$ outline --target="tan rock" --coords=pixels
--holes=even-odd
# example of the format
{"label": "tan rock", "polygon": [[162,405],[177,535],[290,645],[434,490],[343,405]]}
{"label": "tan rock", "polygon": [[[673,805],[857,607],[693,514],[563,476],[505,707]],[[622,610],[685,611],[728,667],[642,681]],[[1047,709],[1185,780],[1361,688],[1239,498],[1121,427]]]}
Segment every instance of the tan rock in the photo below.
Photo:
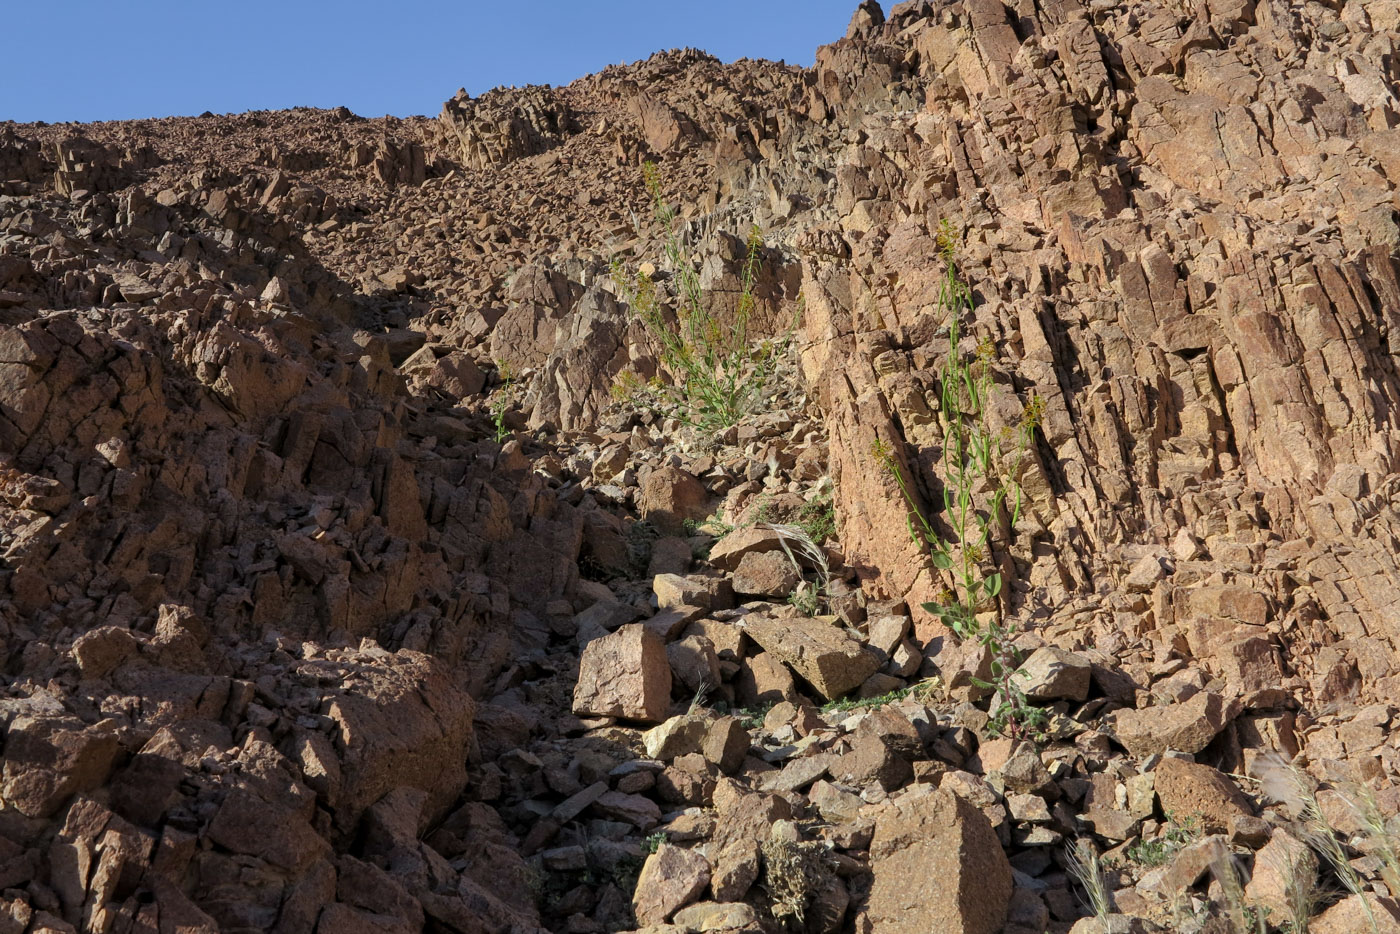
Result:
{"label": "tan rock", "polygon": [[744,630],[751,638],[779,660],[789,665],[806,680],[826,699],[834,699],[856,688],[881,666],[878,657],[836,625],[819,619],[795,618],[778,620],[759,617],[745,620]]}
{"label": "tan rock", "polygon": [[1247,797],[1229,777],[1209,766],[1174,757],[1167,757],[1160,762],[1154,772],[1154,787],[1163,811],[1179,819],[1196,817],[1207,832],[1226,833],[1239,818],[1252,816],[1254,810]]}
{"label": "tan rock", "polygon": [[735,592],[742,595],[779,598],[787,597],[802,579],[785,554],[771,551],[762,553],[750,552],[742,557],[732,574],[732,581]]}
{"label": "tan rock", "polygon": [[[1308,923],[1309,934],[1359,934],[1363,932],[1374,932],[1378,934],[1400,934],[1400,902],[1389,898],[1380,898],[1370,894],[1348,896],[1317,915]],[[1367,904],[1363,902],[1363,897],[1369,904],[1369,913]]]}
{"label": "tan rock", "polygon": [[1092,666],[1088,658],[1051,646],[1044,646],[1037,649],[1022,662],[1015,675],[1021,688],[1029,699],[1043,701],[1063,699],[1081,702],[1087,698],[1091,680]]}
{"label": "tan rock", "polygon": [[692,902],[703,892],[710,882],[710,866],[705,857],[698,851],[663,843],[656,852],[649,856],[641,871],[633,898],[633,905],[637,921],[643,925],[662,924],[669,920],[676,911]]}
{"label": "tan rock", "polygon": [[659,636],[641,624],[629,624],[588,644],[581,657],[579,678],[574,690],[572,710],[578,715],[613,716],[642,721],[659,722],[665,719],[669,710],[672,675],[664,644]]}
{"label": "tan rock", "polygon": [[[997,934],[1006,920],[1012,891],[1011,868],[988,819],[976,806],[946,790],[920,788],[904,794],[879,815],[871,848],[872,887],[866,915],[873,931],[916,934]],[[930,889],[930,880],[936,880],[936,892]]]}
{"label": "tan rock", "polygon": [[1240,711],[1240,703],[1234,699],[1227,701],[1217,694],[1202,691],[1184,701],[1166,706],[1133,710],[1124,708],[1111,714],[1114,735],[1133,756],[1142,757],[1170,750],[1194,754],[1201,751]]}
{"label": "tan rock", "polygon": [[643,518],[650,522],[665,535],[678,536],[684,534],[684,520],[701,520],[710,513],[709,499],[704,487],[693,475],[674,467],[663,467],[651,472],[641,486],[638,499],[638,506]]}
{"label": "tan rock", "polygon": [[728,571],[734,571],[739,565],[742,559],[750,554],[775,553],[782,553],[782,536],[771,529],[750,526],[732,530],[715,542],[711,549],[707,560],[715,567]]}
{"label": "tan rock", "polygon": [[1293,880],[1311,880],[1316,878],[1319,864],[1316,853],[1305,843],[1286,829],[1275,828],[1269,840],[1255,855],[1252,875],[1244,891],[1248,901],[1269,911],[1274,916],[1282,918],[1289,916],[1289,894],[1294,884]]}

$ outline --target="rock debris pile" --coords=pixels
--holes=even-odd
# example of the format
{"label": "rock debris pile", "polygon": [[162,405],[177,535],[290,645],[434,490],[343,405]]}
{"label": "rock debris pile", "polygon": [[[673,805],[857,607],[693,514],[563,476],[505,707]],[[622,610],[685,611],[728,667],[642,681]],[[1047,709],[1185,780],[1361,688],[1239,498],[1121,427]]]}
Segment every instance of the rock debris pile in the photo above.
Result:
{"label": "rock debris pile", "polygon": [[[570,84],[454,95],[437,119],[363,119],[345,109],[0,128],[0,934],[272,932],[996,934],[1239,930],[1240,919],[1298,931],[1299,886],[1319,888],[1309,931],[1400,930],[1400,749],[1394,737],[1400,608],[1400,8],[1393,2],[912,0],[886,10],[867,0],[811,69],[675,49]],[[986,612],[1015,625],[1016,685],[1046,716],[1034,738],[997,735],[987,649],[948,630],[927,609],[952,583],[907,531],[914,508],[945,534],[947,416],[939,407],[943,361],[978,353],[992,375],[986,415],[995,433],[1042,413],[1018,476],[1018,521],[996,522],[988,556],[1006,583]],[[734,426],[707,434],[615,394],[626,378],[672,378],[610,273],[610,262],[662,262],[642,165],[651,161],[683,221],[708,308],[722,316],[739,299],[749,226],[764,235],[751,324],[778,366],[761,406]],[[956,348],[938,301],[948,235],[975,301]]]}

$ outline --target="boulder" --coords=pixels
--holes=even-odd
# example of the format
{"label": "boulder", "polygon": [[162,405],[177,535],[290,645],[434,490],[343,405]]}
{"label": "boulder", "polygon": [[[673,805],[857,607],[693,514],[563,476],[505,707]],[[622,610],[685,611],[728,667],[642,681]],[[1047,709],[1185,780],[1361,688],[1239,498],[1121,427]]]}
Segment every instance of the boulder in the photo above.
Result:
{"label": "boulder", "polygon": [[651,472],[642,483],[638,498],[638,507],[643,517],[666,536],[679,536],[683,534],[685,520],[699,520],[705,518],[710,512],[708,495],[703,485],[692,475],[676,467],[663,467]]}
{"label": "boulder", "polygon": [[713,544],[708,555],[709,563],[719,569],[732,572],[737,569],[742,559],[751,554],[782,553],[782,536],[772,529],[750,526],[732,530]]}
{"label": "boulder", "polygon": [[870,849],[873,882],[866,914],[868,930],[882,934],[998,934],[1007,918],[1013,886],[1011,868],[989,820],[975,805],[948,791],[917,786],[887,806],[878,817]]}
{"label": "boulder", "polygon": [[881,662],[877,655],[834,623],[820,619],[800,617],[785,619],[756,617],[745,620],[744,631],[770,654],[790,666],[827,700],[837,698],[856,688],[880,667]]}
{"label": "boulder", "polygon": [[760,553],[752,552],[744,555],[733,572],[732,579],[733,589],[740,595],[762,597],[785,598],[798,584],[802,578],[785,554],[771,551]]}
{"label": "boulder", "polygon": [[670,705],[672,674],[662,638],[642,624],[635,623],[621,627],[617,631],[593,640],[584,648],[580,663],[579,678],[574,690],[572,710],[577,715],[610,716],[646,722],[660,722],[666,718]]}
{"label": "boulder", "polygon": [[1091,682],[1092,664],[1086,657],[1052,646],[1043,646],[1031,653],[1019,667],[1015,676],[1019,685],[1029,699],[1039,701],[1065,700],[1083,701],[1087,698]]}
{"label": "boulder", "polygon": [[1110,715],[1113,731],[1117,739],[1133,756],[1141,758],[1171,750],[1192,754],[1202,751],[1241,710],[1240,701],[1233,699],[1227,701],[1218,694],[1202,691],[1181,702],[1159,707],[1119,710]]}
{"label": "boulder", "polygon": [[1154,787],[1164,813],[1180,818],[1197,817],[1206,832],[1227,833],[1239,819],[1252,816],[1254,810],[1248,799],[1232,779],[1210,766],[1168,756],[1160,762],[1155,771]]}
{"label": "boulder", "polygon": [[638,878],[632,904],[638,923],[642,925],[656,925],[665,923],[679,909],[691,903],[703,893],[710,881],[710,866],[704,855],[697,851],[663,843],[646,861]]}

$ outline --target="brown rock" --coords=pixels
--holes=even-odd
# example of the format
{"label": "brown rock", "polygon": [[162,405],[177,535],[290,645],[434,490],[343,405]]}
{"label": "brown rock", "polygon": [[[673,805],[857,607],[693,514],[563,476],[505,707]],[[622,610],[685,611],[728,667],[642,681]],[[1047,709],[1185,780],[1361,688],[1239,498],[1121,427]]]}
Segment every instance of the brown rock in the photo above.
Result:
{"label": "brown rock", "polygon": [[[1400,934],[1400,902],[1390,898],[1381,898],[1369,894],[1347,896],[1310,920],[1308,927],[1310,934],[1359,934],[1363,932],[1374,932],[1378,934]],[[1369,902],[1370,912],[1363,902],[1363,898]]]}
{"label": "brown rock", "polygon": [[1289,895],[1293,879],[1315,879],[1319,864],[1317,856],[1313,849],[1284,828],[1275,828],[1269,840],[1255,855],[1253,871],[1245,890],[1246,899],[1277,917],[1289,917]]}
{"label": "brown rock", "polygon": [[782,598],[790,594],[802,578],[791,562],[782,552],[750,552],[742,557],[732,575],[732,582],[736,593],[748,596]]}
{"label": "brown rock", "polygon": [[1167,757],[1161,761],[1154,772],[1155,780],[1154,787],[1164,812],[1179,818],[1198,817],[1206,831],[1213,833],[1226,833],[1238,818],[1253,816],[1253,808],[1248,799],[1230,778],[1209,766],[1174,757]]}
{"label": "brown rock", "polygon": [[752,707],[785,701],[798,702],[799,696],[793,675],[774,653],[761,652],[745,660],[734,682],[736,699],[741,705]]}
{"label": "brown rock", "polygon": [[1135,710],[1125,709],[1114,712],[1111,716],[1115,736],[1132,755],[1142,757],[1171,750],[1193,754],[1202,751],[1241,710],[1238,700],[1225,701],[1220,695],[1209,692],[1199,692],[1185,701],[1162,707],[1153,707]]}
{"label": "brown rock", "polygon": [[1087,698],[1092,674],[1092,664],[1087,658],[1052,646],[1044,646],[1035,650],[1019,667],[1015,676],[1021,688],[1029,699],[1043,701],[1063,699],[1081,702]]}
{"label": "brown rock", "polygon": [[770,529],[751,526],[733,530],[714,543],[707,559],[714,567],[731,572],[738,568],[743,558],[751,554],[782,553],[782,538],[779,533]]}
{"label": "brown rock", "polygon": [[692,475],[676,467],[663,467],[651,472],[641,486],[637,504],[643,518],[652,523],[663,535],[678,536],[683,535],[685,519],[696,520],[705,518],[710,512],[708,496],[703,485]]}
{"label": "brown rock", "polygon": [[317,834],[304,817],[283,806],[266,801],[247,791],[235,789],[224,800],[208,829],[209,840],[235,853],[261,857],[276,866],[295,873],[303,870],[317,860],[330,855],[330,845]]}
{"label": "brown rock", "polygon": [[1,795],[6,804],[28,817],[46,817],[56,813],[73,794],[98,788],[105,782],[119,753],[118,737],[104,724],[87,726],[74,718],[20,716],[11,723],[5,737],[3,770],[0,774]]}
{"label": "brown rock", "polygon": [[772,795],[748,792],[731,779],[721,779],[715,788],[714,799],[718,820],[717,831],[710,844],[711,861],[713,866],[712,893],[719,901],[736,901],[742,899],[759,875],[761,844],[768,836],[772,822],[791,817],[791,809],[785,799]]}
{"label": "brown rock", "polygon": [[877,656],[836,625],[819,619],[797,618],[777,620],[758,617],[745,620],[744,630],[751,638],[779,660],[789,665],[804,678],[826,699],[834,699],[856,688],[881,665]]}
{"label": "brown rock", "polygon": [[572,710],[578,715],[613,716],[642,721],[659,722],[665,719],[669,709],[672,675],[664,644],[658,636],[641,624],[629,624],[608,635],[594,640],[587,645],[580,660],[580,673],[574,692]]}
{"label": "brown rock", "polygon": [[[872,931],[915,934],[997,934],[1006,920],[1012,891],[1011,868],[988,819],[974,805],[947,791],[920,786],[895,800],[879,815],[871,848],[872,888],[866,917]],[[937,880],[937,897],[931,897],[930,880]]]}
{"label": "brown rock", "polygon": [[663,924],[679,909],[691,903],[705,890],[710,880],[710,867],[705,857],[697,851],[663,843],[656,852],[649,856],[641,871],[633,898],[633,905],[637,921],[643,925]]}

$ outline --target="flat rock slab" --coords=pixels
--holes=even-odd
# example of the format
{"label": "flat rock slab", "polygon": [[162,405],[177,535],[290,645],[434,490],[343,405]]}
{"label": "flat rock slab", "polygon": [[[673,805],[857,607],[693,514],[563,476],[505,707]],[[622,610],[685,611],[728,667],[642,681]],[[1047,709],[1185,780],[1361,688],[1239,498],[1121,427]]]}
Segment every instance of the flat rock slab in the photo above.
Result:
{"label": "flat rock slab", "polygon": [[779,620],[757,617],[745,620],[745,632],[756,642],[779,660],[790,666],[826,699],[837,698],[856,688],[878,669],[881,660],[861,643],[836,625],[811,618],[796,618]]}

